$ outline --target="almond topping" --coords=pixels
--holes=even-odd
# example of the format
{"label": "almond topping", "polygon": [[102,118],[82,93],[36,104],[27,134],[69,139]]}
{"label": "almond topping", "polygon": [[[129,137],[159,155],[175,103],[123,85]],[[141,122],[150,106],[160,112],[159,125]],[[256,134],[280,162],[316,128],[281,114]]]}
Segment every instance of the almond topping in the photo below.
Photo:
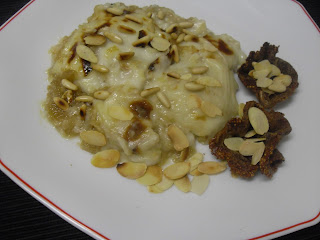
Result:
{"label": "almond topping", "polygon": [[160,193],[168,189],[173,185],[174,181],[170,179],[169,179],[163,175],[162,178],[161,182],[158,183],[154,185],[148,186],[148,191],[154,193]]}
{"label": "almond topping", "polygon": [[170,46],[170,42],[166,39],[159,37],[154,37],[150,43],[152,47],[161,52],[166,51]]}
{"label": "almond topping", "polygon": [[181,151],[186,148],[189,147],[189,141],[187,137],[181,129],[176,126],[172,124],[168,128],[167,133],[173,144],[175,150],[177,151]]}
{"label": "almond topping", "polygon": [[118,8],[114,7],[110,8],[107,8],[106,11],[114,15],[115,15],[119,16],[123,14],[123,9]]}
{"label": "almond topping", "polygon": [[190,163],[190,172],[191,172],[198,167],[198,166],[203,160],[203,154],[196,152],[198,153],[196,153],[187,160],[188,161],[185,161]]}
{"label": "almond topping", "polygon": [[258,148],[252,156],[252,160],[251,163],[252,165],[256,165],[261,159],[263,155],[265,149],[265,145],[263,144],[264,145],[260,145],[262,146]]}
{"label": "almond topping", "polygon": [[80,133],[80,138],[85,142],[91,145],[98,146],[102,146],[106,145],[107,142],[105,137],[104,134],[101,133],[97,131],[91,130],[87,131],[84,131]]}
{"label": "almond topping", "polygon": [[163,174],[168,178],[173,180],[181,178],[185,176],[189,172],[190,168],[190,163],[184,162],[180,162],[173,164],[164,169]]}
{"label": "almond topping", "polygon": [[124,177],[131,179],[137,179],[143,176],[145,173],[147,169],[147,165],[144,163],[126,162],[125,163],[121,163],[117,165],[117,169],[118,173]]}
{"label": "almond topping", "polygon": [[146,186],[153,185],[158,183],[161,182],[162,178],[162,170],[160,166],[154,165],[153,166],[149,166],[146,171],[144,175],[136,180],[139,183]]}
{"label": "almond topping", "polygon": [[191,189],[191,183],[187,175],[183,177],[174,181],[174,185],[181,191],[186,193],[190,191]]}
{"label": "almond topping", "polygon": [[106,41],[106,37],[102,35],[96,34],[94,35],[90,35],[84,38],[85,43],[89,45],[99,46],[100,45],[104,44]]}
{"label": "almond topping", "polygon": [[269,128],[269,123],[267,118],[264,112],[263,111],[256,107],[251,107],[248,112],[248,115],[250,123],[257,134],[262,135],[267,132],[268,132]]}
{"label": "almond topping", "polygon": [[229,149],[233,151],[239,151],[239,149],[241,145],[244,141],[241,137],[232,137],[230,138],[226,138],[224,141],[224,145]]}
{"label": "almond topping", "polygon": [[208,186],[210,181],[210,177],[209,176],[204,174],[205,175],[198,176],[194,176],[191,182],[191,192],[198,194],[198,195],[202,195],[206,190]]}
{"label": "almond topping", "polygon": [[247,140],[246,140],[240,145],[239,149],[239,153],[244,156],[252,156],[257,150],[263,146],[264,146],[264,143],[262,142],[255,142]]}
{"label": "almond topping", "polygon": [[201,172],[205,174],[211,175],[212,174],[217,174],[222,172],[226,170],[227,166],[225,162],[213,162],[209,161],[211,162],[203,162],[199,164],[197,169]]}
{"label": "almond topping", "polygon": [[91,162],[92,165],[99,168],[110,168],[116,166],[120,158],[120,153],[118,150],[108,149],[110,150],[105,150],[97,153],[92,157]]}
{"label": "almond topping", "polygon": [[216,106],[212,103],[207,101],[203,101],[201,104],[201,109],[207,116],[211,117],[222,116],[222,111]]}

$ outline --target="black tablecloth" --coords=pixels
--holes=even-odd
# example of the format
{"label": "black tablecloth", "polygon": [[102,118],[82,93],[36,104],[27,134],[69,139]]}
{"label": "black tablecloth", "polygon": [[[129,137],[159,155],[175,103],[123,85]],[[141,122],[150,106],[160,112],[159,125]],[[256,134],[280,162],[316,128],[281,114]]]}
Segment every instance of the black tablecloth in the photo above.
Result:
{"label": "black tablecloth", "polygon": [[[0,171],[0,239],[85,239],[93,239],[63,220],[45,207],[19,187]],[[1,0],[0,7],[0,26],[16,12],[28,2],[28,0]],[[320,224],[316,225],[276,239],[278,240],[287,240],[291,239],[306,240],[313,240],[320,239]],[[320,26],[320,0],[301,0],[300,2],[302,3],[318,25]]]}

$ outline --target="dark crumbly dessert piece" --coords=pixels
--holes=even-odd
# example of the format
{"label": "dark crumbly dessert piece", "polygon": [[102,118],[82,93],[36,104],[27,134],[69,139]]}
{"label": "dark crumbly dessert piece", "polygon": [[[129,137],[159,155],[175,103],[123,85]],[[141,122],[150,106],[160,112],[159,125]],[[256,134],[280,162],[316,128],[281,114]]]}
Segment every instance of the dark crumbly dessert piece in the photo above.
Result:
{"label": "dark crumbly dessert piece", "polygon": [[[266,41],[258,52],[251,51],[246,61],[238,70],[238,74],[239,78],[244,85],[254,93],[259,101],[263,107],[268,108],[272,108],[278,103],[284,101],[290,97],[298,86],[298,75],[294,68],[289,63],[284,60],[280,58],[276,57],[278,51],[278,47],[270,44]],[[254,70],[253,62],[260,62],[264,60],[269,60],[269,62],[279,68],[282,74],[291,76],[292,81],[290,85],[286,87],[285,92],[281,92],[269,93],[272,91],[266,91],[262,88],[257,86],[257,80],[252,76],[250,76],[250,71]]]}
{"label": "dark crumbly dessert piece", "polygon": [[[239,176],[246,178],[252,178],[258,170],[269,178],[271,178],[276,171],[279,165],[284,161],[284,157],[282,155],[276,148],[282,137],[290,133],[292,131],[290,124],[283,114],[279,112],[265,110],[262,105],[253,101],[247,102],[243,110],[243,118],[234,118],[229,121],[221,131],[217,133],[215,137],[210,141],[209,145],[212,154],[221,160],[226,160],[233,174]],[[248,114],[250,108],[253,107],[258,108],[266,115],[269,125],[268,131],[262,135],[256,135],[257,138],[264,139],[265,149],[259,162],[255,165],[251,164],[252,156],[244,156],[238,151],[230,150],[224,143],[225,138],[238,137],[246,139],[245,135],[253,128],[250,122]]]}

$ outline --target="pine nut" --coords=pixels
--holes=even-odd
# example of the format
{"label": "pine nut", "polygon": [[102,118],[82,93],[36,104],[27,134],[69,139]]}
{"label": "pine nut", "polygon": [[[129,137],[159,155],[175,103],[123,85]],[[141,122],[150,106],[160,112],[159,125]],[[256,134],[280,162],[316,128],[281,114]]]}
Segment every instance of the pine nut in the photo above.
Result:
{"label": "pine nut", "polygon": [[83,102],[92,102],[93,101],[93,97],[89,96],[88,96],[82,95],[84,96],[79,96],[75,98],[76,101]]}
{"label": "pine nut", "polygon": [[141,97],[146,97],[154,94],[159,91],[160,91],[160,88],[158,87],[153,87],[155,88],[151,88],[143,90],[140,94]]}
{"label": "pine nut", "polygon": [[167,76],[177,79],[180,79],[181,75],[178,73],[174,72],[171,72],[167,73]]}
{"label": "pine nut", "polygon": [[157,92],[157,94],[156,94],[159,100],[166,108],[170,108],[171,106],[171,104],[169,100],[166,95],[162,92]]}
{"label": "pine nut", "polygon": [[210,69],[206,66],[197,66],[199,67],[195,67],[191,68],[191,73],[194,74],[201,74],[205,73]]}
{"label": "pine nut", "polygon": [[110,94],[108,91],[104,90],[100,90],[95,92],[94,92],[93,96],[97,99],[103,100],[107,99]]}
{"label": "pine nut", "polygon": [[125,15],[125,18],[136,23],[141,24],[143,23],[142,20],[132,15],[127,15],[129,14]]}
{"label": "pine nut", "polygon": [[123,9],[113,7],[111,8],[107,8],[106,11],[114,15],[115,15],[119,16],[123,14]]}
{"label": "pine nut", "polygon": [[78,87],[74,84],[68,80],[67,79],[63,79],[62,78],[61,83],[65,88],[75,91],[78,90]]}
{"label": "pine nut", "polygon": [[59,97],[54,97],[53,100],[56,105],[61,109],[65,111],[69,108],[69,104],[63,99]]}
{"label": "pine nut", "polygon": [[119,36],[113,33],[108,32],[104,32],[104,35],[111,41],[118,44],[122,44],[123,42],[122,38]]}

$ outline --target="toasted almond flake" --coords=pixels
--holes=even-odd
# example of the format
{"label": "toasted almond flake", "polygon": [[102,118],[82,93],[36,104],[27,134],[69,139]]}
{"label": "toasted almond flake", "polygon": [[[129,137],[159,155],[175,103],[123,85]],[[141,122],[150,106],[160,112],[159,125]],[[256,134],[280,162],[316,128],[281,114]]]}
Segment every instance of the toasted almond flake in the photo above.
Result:
{"label": "toasted almond flake", "polygon": [[222,112],[221,109],[216,106],[212,103],[207,101],[202,101],[200,109],[208,116],[211,117],[222,116]]}
{"label": "toasted almond flake", "polygon": [[266,88],[270,86],[273,82],[273,80],[269,78],[263,77],[265,78],[261,78],[257,79],[257,82],[256,80],[257,87]]}
{"label": "toasted almond flake", "polygon": [[189,82],[184,85],[184,86],[187,90],[192,91],[200,91],[204,89],[205,87],[204,85],[193,82]]}
{"label": "toasted almond flake", "polygon": [[161,182],[162,178],[162,170],[160,166],[154,165],[153,166],[149,166],[146,171],[144,175],[136,180],[139,183],[146,186],[153,185],[158,183]]}
{"label": "toasted almond flake", "polygon": [[167,76],[177,79],[180,79],[181,75],[178,73],[174,72],[171,72],[167,73]]}
{"label": "toasted almond flake", "polygon": [[292,77],[290,75],[286,75],[282,74],[278,76],[273,79],[275,83],[276,82],[279,81],[286,87],[290,86],[292,82]]}
{"label": "toasted almond flake", "polygon": [[118,25],[118,26],[117,28],[119,32],[129,34],[135,34],[136,32],[136,30],[128,26],[124,25]]}
{"label": "toasted almond flake", "polygon": [[66,79],[62,79],[61,82],[62,86],[63,86],[68,89],[75,91],[79,88],[78,87],[70,81]]}
{"label": "toasted almond flake", "polygon": [[245,104],[244,103],[240,103],[238,108],[238,112],[240,113],[238,113],[240,118],[244,117],[243,116],[243,111]]}
{"label": "toasted almond flake", "polygon": [[142,91],[141,90],[140,96],[142,97],[146,97],[154,94],[158,92],[159,90],[160,92],[160,88],[159,87],[155,87],[153,88],[146,89]]}
{"label": "toasted almond flake", "polygon": [[93,96],[97,99],[102,100],[103,100],[107,99],[110,94],[108,91],[104,90],[101,90],[94,92]]}
{"label": "toasted almond flake", "polygon": [[154,185],[148,186],[149,193],[150,192],[155,193],[159,193],[167,190],[173,185],[174,181],[170,179],[169,179],[163,175],[162,178],[161,182],[158,183]]}
{"label": "toasted almond flake", "polygon": [[190,147],[186,148],[181,151],[179,161],[185,161],[187,158],[189,154],[189,148]]}
{"label": "toasted almond flake", "polygon": [[132,46],[137,47],[144,47],[148,44],[151,39],[149,35],[145,36],[139,39],[132,43]]}
{"label": "toasted almond flake", "polygon": [[259,62],[253,62],[252,65],[254,67],[255,71],[267,70],[267,71],[271,72],[272,67],[268,59],[264,59],[266,60],[263,60]]}
{"label": "toasted almond flake", "polygon": [[270,71],[266,69],[262,69],[264,70],[254,71],[252,74],[255,79],[263,78],[267,77],[270,72]]}
{"label": "toasted almond flake", "polygon": [[188,161],[185,161],[190,163],[190,172],[197,168],[200,163],[202,162],[204,157],[203,158],[203,154],[197,152],[188,159],[186,160]]}
{"label": "toasted almond flake", "polygon": [[124,10],[123,12],[123,9],[118,8],[114,7],[110,8],[107,8],[106,11],[114,15],[115,15],[119,16],[123,14]]}
{"label": "toasted almond flake", "polygon": [[251,163],[252,165],[256,165],[259,161],[260,162],[261,159],[263,155],[265,149],[265,145],[261,145],[261,147],[257,150],[256,151],[252,156],[252,160]]}
{"label": "toasted almond flake", "polygon": [[121,163],[117,165],[117,170],[120,175],[127,178],[132,179],[137,179],[143,176],[145,173],[147,169],[147,165],[144,163],[126,162],[125,163]]}
{"label": "toasted almond flake", "polygon": [[255,142],[247,140],[245,140],[241,145],[239,149],[239,153],[244,156],[252,156],[260,147],[264,145],[264,143],[262,142]]}
{"label": "toasted almond flake", "polygon": [[107,142],[105,137],[104,134],[101,133],[97,131],[91,130],[87,131],[82,131],[80,134],[80,138],[85,142],[91,145],[98,146],[102,146],[106,145]]}
{"label": "toasted almond flake", "polygon": [[201,107],[202,100],[201,99],[201,98],[194,94],[190,94],[188,99],[187,106],[188,104],[188,108],[192,109],[196,109]]}
{"label": "toasted almond flake", "polygon": [[161,52],[166,51],[170,46],[170,42],[166,39],[159,37],[154,37],[150,43],[152,47]]}
{"label": "toasted almond flake", "polygon": [[227,167],[225,162],[215,162],[212,161],[208,162],[203,162],[199,164],[197,169],[201,172],[205,174],[211,175],[212,174],[217,174],[222,172],[226,170]]}
{"label": "toasted almond flake", "polygon": [[276,76],[279,76],[281,73],[280,69],[276,66],[272,64],[271,65],[271,71],[268,75],[269,78]]}
{"label": "toasted almond flake", "polygon": [[221,87],[222,85],[220,81],[215,79],[215,78],[207,76],[202,76],[197,79],[196,80],[197,83],[207,86],[212,87]]}
{"label": "toasted almond flake", "polygon": [[120,153],[118,150],[110,149],[109,150],[105,150],[97,153],[92,157],[91,162],[92,165],[99,168],[110,168],[116,166],[120,158]]}
{"label": "toasted almond flake", "polygon": [[157,14],[157,17],[161,20],[163,20],[165,16],[164,12],[160,10],[159,10]]}
{"label": "toasted almond flake", "polygon": [[188,174],[189,170],[190,170],[190,163],[186,162],[179,162],[171,165],[164,169],[163,174],[168,178],[174,180],[181,178]]}
{"label": "toasted almond flake", "polygon": [[191,189],[191,183],[187,175],[183,177],[174,181],[174,185],[181,191],[186,193],[190,191]]}
{"label": "toasted almond flake", "polygon": [[79,96],[75,98],[76,101],[83,102],[92,102],[93,101],[93,97],[84,95],[80,96]]}
{"label": "toasted almond flake", "polygon": [[250,77],[253,77],[253,72],[256,70],[250,70],[248,74]]}
{"label": "toasted almond flake", "polygon": [[120,54],[119,52],[118,59],[121,60],[128,60],[132,58],[135,54],[134,52],[121,52]]}
{"label": "toasted almond flake", "polygon": [[226,138],[224,141],[224,145],[229,149],[233,151],[239,151],[239,149],[244,140],[240,137],[229,137],[231,138]]}
{"label": "toasted almond flake", "polygon": [[135,16],[127,14],[126,16],[125,14],[125,18],[136,23],[141,24],[143,23],[141,19]]}
{"label": "toasted almond flake", "polygon": [[80,58],[81,58],[88,61],[93,63],[97,63],[98,61],[98,59],[93,51],[88,47],[84,45],[79,45],[76,47],[76,51]]}
{"label": "toasted almond flake", "polygon": [[[275,92],[270,90],[267,88],[262,88],[262,91],[269,94],[274,94]],[[260,91],[260,96],[262,94]]]}
{"label": "toasted almond flake", "polygon": [[65,111],[69,108],[69,104],[63,99],[59,97],[54,97],[53,100],[56,105],[61,109]]}
{"label": "toasted almond flake", "polygon": [[193,27],[194,23],[192,22],[180,22],[178,25],[179,27],[184,28],[189,28]]}
{"label": "toasted almond flake", "polygon": [[266,140],[266,138],[250,138],[245,140],[246,141],[257,142],[261,142]]}
{"label": "toasted almond flake", "polygon": [[100,45],[104,44],[106,41],[106,37],[102,35],[96,34],[92,35],[90,35],[84,38],[85,43],[89,45],[99,46]]}
{"label": "toasted almond flake", "polygon": [[104,32],[104,35],[111,41],[118,44],[122,44],[123,42],[122,38],[119,36],[113,33],[109,32]]}
{"label": "toasted almond flake", "polygon": [[181,43],[183,41],[186,34],[185,33],[181,33],[176,40],[177,43]]}
{"label": "toasted almond flake", "polygon": [[203,175],[202,171],[201,173],[197,168],[195,169],[191,171],[190,170],[190,175],[195,176],[199,176]]}
{"label": "toasted almond flake", "polygon": [[165,94],[166,93],[160,92],[158,92],[156,93],[157,97],[162,104],[167,108],[170,108],[171,106],[171,104],[169,100]]}
{"label": "toasted almond flake", "polygon": [[174,149],[177,151],[181,151],[186,148],[189,147],[189,141],[187,137],[181,129],[176,126],[172,124],[172,125],[169,126],[167,130],[167,134],[171,140],[173,144]]}
{"label": "toasted almond flake", "polygon": [[196,66],[198,67],[194,67],[190,69],[192,74],[201,74],[205,73],[210,69],[206,66]]}
{"label": "toasted almond flake", "polygon": [[246,138],[250,138],[256,135],[257,133],[256,134],[255,130],[251,130],[247,132],[244,137]]}
{"label": "toasted almond flake", "polygon": [[98,64],[91,64],[92,69],[102,73],[108,73],[109,71],[110,70],[106,67],[102,65]]}
{"label": "toasted almond flake", "polygon": [[250,123],[257,134],[262,135],[267,132],[268,132],[269,128],[269,123],[267,118],[264,112],[263,111],[256,107],[251,107],[248,112],[248,115]]}
{"label": "toasted almond flake", "polygon": [[176,32],[177,28],[177,24],[174,23],[172,24],[166,29],[166,33],[169,33]]}
{"label": "toasted almond flake", "polygon": [[109,106],[108,111],[109,116],[110,116],[115,119],[124,121],[128,121],[132,119],[134,115],[130,111],[130,110],[122,106],[116,105],[114,106]]}
{"label": "toasted almond flake", "polygon": [[204,174],[205,175],[198,176],[194,176],[191,182],[191,192],[196,193],[198,195],[202,195],[206,190],[208,186],[210,181],[210,177],[209,176]]}
{"label": "toasted almond flake", "polygon": [[173,56],[173,58],[174,62],[178,63],[180,60],[179,52],[178,49],[177,45],[172,45],[170,52]]}
{"label": "toasted almond flake", "polygon": [[80,116],[82,120],[85,120],[87,107],[86,104],[84,104],[80,107],[79,112]]}

